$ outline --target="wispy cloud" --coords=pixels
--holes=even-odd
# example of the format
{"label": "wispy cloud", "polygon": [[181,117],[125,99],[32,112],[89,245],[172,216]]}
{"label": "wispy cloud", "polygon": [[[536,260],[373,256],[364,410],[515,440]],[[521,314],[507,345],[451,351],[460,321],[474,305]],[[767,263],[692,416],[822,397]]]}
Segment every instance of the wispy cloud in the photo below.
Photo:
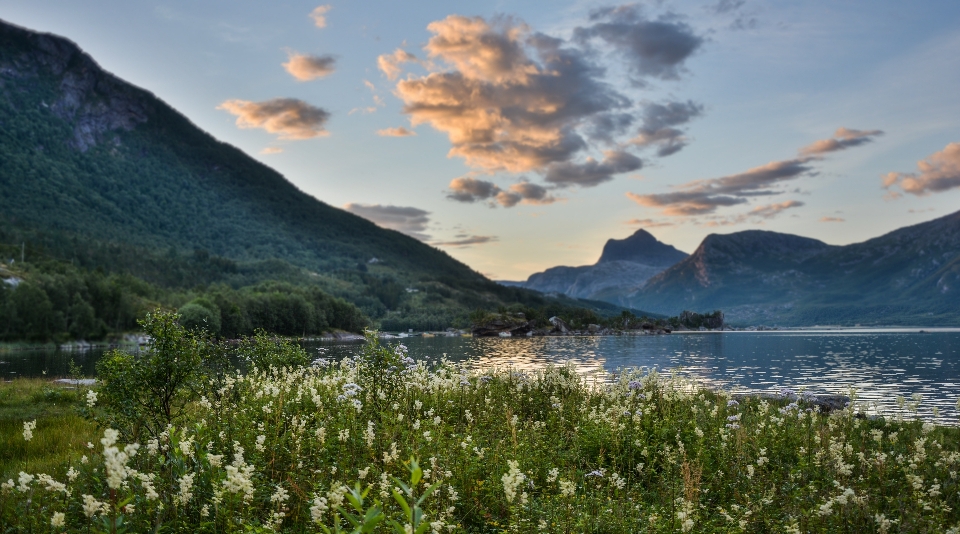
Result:
{"label": "wispy cloud", "polygon": [[278,154],[283,152],[285,150],[281,147],[270,146],[266,147],[260,151],[260,154],[267,155]]}
{"label": "wispy cloud", "polygon": [[643,206],[662,208],[662,214],[674,216],[686,216],[710,214],[720,207],[727,207],[747,203],[750,197],[766,196],[782,193],[772,188],[782,183],[813,172],[813,168],[809,164],[811,158],[800,158],[789,160],[777,161],[753,168],[745,172],[714,179],[693,181],[680,186],[677,191],[666,193],[644,195],[628,192],[627,197]]}
{"label": "wispy cloud", "polygon": [[819,219],[819,222],[845,222],[845,219],[840,217],[824,216]]}
{"label": "wispy cloud", "polygon": [[808,156],[815,155],[820,155],[862,145],[873,141],[876,137],[885,134],[880,130],[858,130],[841,127],[837,129],[832,138],[819,140],[801,149],[799,154]]}
{"label": "wispy cloud", "polygon": [[327,55],[309,55],[289,52],[288,62],[281,64],[293,77],[300,81],[308,81],[327,76],[334,72],[336,60],[333,56]]}
{"label": "wispy cloud", "polygon": [[377,130],[377,135],[387,137],[400,137],[417,136],[416,132],[403,127],[395,127],[393,128],[389,128]]}
{"label": "wispy cloud", "polygon": [[660,221],[652,219],[639,219],[635,218],[624,222],[624,224],[634,226],[638,226],[646,228],[667,227],[676,225],[674,222],[668,221]]}
{"label": "wispy cloud", "polygon": [[454,239],[455,240],[434,242],[430,243],[435,246],[469,247],[469,246],[494,242],[498,240],[498,238],[494,236],[483,236],[475,235],[469,236],[461,235]]}
{"label": "wispy cloud", "polygon": [[327,25],[326,13],[327,13],[332,9],[332,5],[321,5],[312,10],[309,16],[314,22],[315,26],[318,28],[325,28]]}
{"label": "wispy cloud", "polygon": [[278,98],[261,102],[255,102],[240,100],[229,100],[222,103],[218,108],[229,112],[237,117],[236,123],[239,128],[261,128],[270,133],[278,134],[281,139],[299,140],[328,135],[324,125],[330,116],[329,112],[300,100],[291,98]]}
{"label": "wispy cloud", "polygon": [[960,142],[948,143],[943,150],[934,153],[917,163],[918,172],[910,173],[891,172],[883,177],[883,187],[887,189],[896,186],[904,192],[919,196],[931,193],[941,192],[960,187]]}
{"label": "wispy cloud", "polygon": [[430,237],[425,232],[430,221],[428,212],[418,208],[376,204],[372,205],[352,203],[348,203],[343,207],[347,211],[371,221],[379,226],[401,232],[422,241],[429,241]]}

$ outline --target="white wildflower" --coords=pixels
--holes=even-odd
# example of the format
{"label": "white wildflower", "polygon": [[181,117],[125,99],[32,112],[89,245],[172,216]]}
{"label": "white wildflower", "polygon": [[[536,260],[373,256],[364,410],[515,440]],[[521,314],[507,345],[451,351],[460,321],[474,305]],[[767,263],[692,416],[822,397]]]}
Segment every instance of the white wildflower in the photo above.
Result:
{"label": "white wildflower", "polygon": [[33,437],[33,431],[36,427],[36,420],[32,421],[23,423],[23,437],[25,441],[31,441]]}
{"label": "white wildflower", "polygon": [[95,390],[88,390],[86,396],[86,403],[88,407],[92,408],[96,405],[98,394]]}
{"label": "white wildflower", "polygon": [[519,463],[514,460],[508,461],[509,469],[508,473],[503,475],[502,480],[506,497],[509,502],[513,502],[516,497],[517,490],[521,484],[525,481],[526,475],[519,470]]}
{"label": "white wildflower", "polygon": [[52,515],[50,523],[52,527],[63,527],[65,524],[65,514],[62,512],[56,512]]}

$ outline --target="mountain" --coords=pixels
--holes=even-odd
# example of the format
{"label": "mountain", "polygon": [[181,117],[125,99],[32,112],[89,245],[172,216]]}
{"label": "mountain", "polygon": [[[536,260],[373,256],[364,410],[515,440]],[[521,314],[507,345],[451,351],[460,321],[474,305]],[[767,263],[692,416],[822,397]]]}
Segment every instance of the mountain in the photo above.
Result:
{"label": "mountain", "polygon": [[[540,306],[548,302],[540,294],[495,284],[442,251],[401,233],[386,229],[304,194],[280,174],[203,131],[157,97],[102,70],[92,58],[67,39],[0,22],[0,244],[26,243],[26,256],[67,262],[81,280],[88,271],[131,275],[165,291],[181,291],[184,299],[216,283],[236,288],[274,279],[300,286],[309,285],[352,302],[385,327],[422,329],[449,326],[453,318],[477,309],[516,304]],[[20,247],[2,246],[3,260],[19,256]],[[77,289],[84,304],[92,297]]]}
{"label": "mountain", "polygon": [[550,268],[542,272],[532,274],[525,282],[507,282],[511,284],[546,293],[558,293],[574,297],[619,303],[618,296],[623,293],[625,288],[629,291],[641,287],[648,279],[688,256],[675,248],[659,241],[646,230],[641,229],[625,239],[610,239],[605,243],[600,259],[593,265],[574,267],[561,266]]}
{"label": "mountain", "polygon": [[644,286],[626,295],[624,303],[659,313],[674,314],[683,309],[704,311],[722,309],[730,323],[798,325],[827,324],[960,324],[960,211],[931,221],[900,229],[864,242],[843,246],[832,246],[817,240],[792,235],[752,230],[726,235],[709,234],[693,254],[649,280]]}

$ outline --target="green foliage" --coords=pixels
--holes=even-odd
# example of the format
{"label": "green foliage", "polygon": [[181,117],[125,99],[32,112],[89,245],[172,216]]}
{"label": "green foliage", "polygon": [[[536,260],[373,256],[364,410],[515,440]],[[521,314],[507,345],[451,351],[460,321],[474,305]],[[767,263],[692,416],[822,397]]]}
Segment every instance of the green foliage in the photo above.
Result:
{"label": "green foliage", "polygon": [[202,368],[204,353],[210,348],[197,333],[186,329],[178,323],[179,315],[158,310],[148,314],[141,324],[151,341],[142,354],[134,355],[115,350],[105,356],[97,363],[97,375],[100,382],[98,408],[92,413],[101,426],[116,429],[133,440],[158,437],[169,425],[177,423],[184,413],[189,403],[197,398],[197,390],[203,376]]}
{"label": "green foliage", "polygon": [[[707,390],[674,376],[623,370],[606,384],[584,379],[568,366],[523,373],[509,370],[470,370],[446,363],[433,367],[410,361],[402,345],[386,346],[372,332],[355,358],[341,362],[319,361],[307,367],[291,348],[262,336],[239,345],[236,356],[251,363],[247,372],[224,371],[195,382],[196,394],[178,422],[137,448],[133,435],[105,429],[101,445],[90,450],[80,443],[52,440],[63,433],[39,412],[17,414],[13,425],[0,425],[0,446],[17,455],[36,454],[34,443],[58,449],[62,464],[0,463],[13,481],[2,486],[0,523],[21,531],[48,531],[53,514],[64,513],[65,533],[124,526],[131,532],[425,532],[429,530],[547,532],[954,532],[960,529],[960,494],[953,473],[960,470],[960,429],[903,419],[918,407],[877,420],[858,418],[856,400],[847,408],[824,415],[803,400],[732,399],[726,392]],[[183,350],[215,353],[220,345],[207,338],[193,337],[167,315],[154,318],[155,351]],[[18,394],[32,403],[84,403],[82,393],[53,394],[38,386]],[[113,385],[106,381],[98,387],[98,411],[122,411],[122,406],[104,401]],[[29,443],[20,436],[24,423],[36,416],[38,424]],[[0,388],[0,409],[7,410],[5,390]]]}

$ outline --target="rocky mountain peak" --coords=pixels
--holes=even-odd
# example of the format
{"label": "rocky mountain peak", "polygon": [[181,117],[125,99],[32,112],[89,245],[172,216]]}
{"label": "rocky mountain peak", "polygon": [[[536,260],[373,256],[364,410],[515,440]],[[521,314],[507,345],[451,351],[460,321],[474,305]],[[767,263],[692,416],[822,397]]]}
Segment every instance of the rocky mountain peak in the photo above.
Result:
{"label": "rocky mountain peak", "polygon": [[37,32],[0,20],[0,91],[4,86],[5,79],[19,81],[21,86],[25,82],[38,88],[53,83],[54,93],[52,100],[43,104],[58,117],[71,122],[74,128],[73,147],[83,152],[110,137],[113,130],[130,130],[147,120],[151,95],[122,81],[105,71],[73,42],[60,36]]}
{"label": "rocky mountain peak", "polygon": [[615,261],[628,261],[655,266],[670,266],[686,258],[687,254],[670,245],[662,243],[646,230],[640,229],[629,237],[622,239],[610,239],[605,244],[598,264],[607,263]]}

